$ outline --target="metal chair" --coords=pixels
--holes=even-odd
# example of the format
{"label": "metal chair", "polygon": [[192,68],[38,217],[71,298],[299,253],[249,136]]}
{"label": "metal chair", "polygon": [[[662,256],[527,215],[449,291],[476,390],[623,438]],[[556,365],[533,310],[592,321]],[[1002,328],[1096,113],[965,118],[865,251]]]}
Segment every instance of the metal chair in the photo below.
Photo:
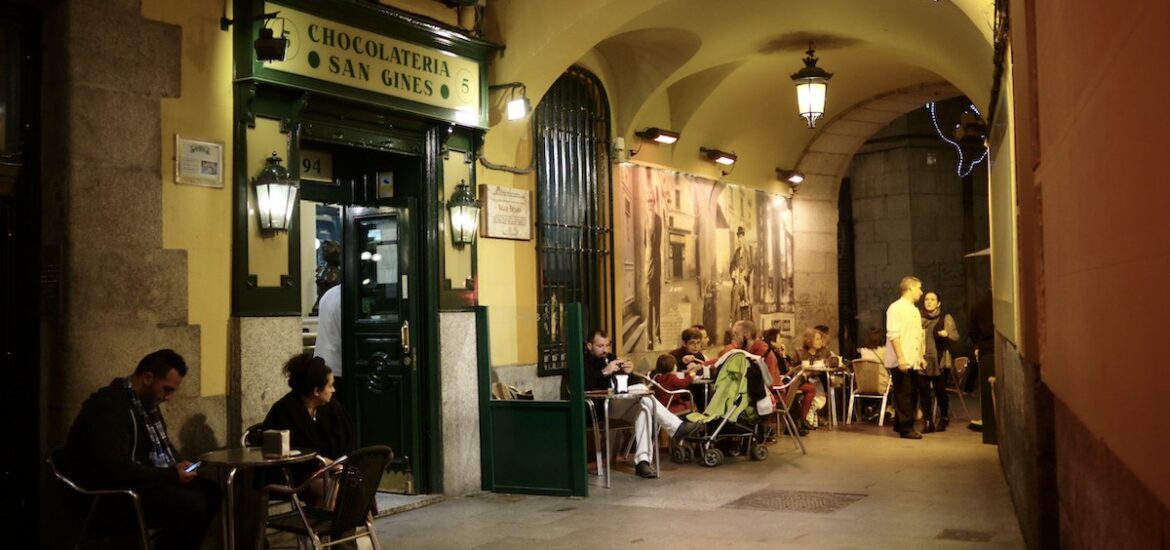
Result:
{"label": "metal chair", "polygon": [[46,461],[52,474],[55,477],[76,494],[92,498],[89,510],[83,523],[76,548],[80,548],[85,539],[88,528],[102,498],[109,496],[122,496],[127,497],[131,500],[137,521],[137,533],[141,547],[145,550],[150,550],[152,547],[139,496],[133,489],[90,490],[83,488],[60,470],[58,466],[64,459],[64,449],[58,448],[52,451]]}
{"label": "metal chair", "polygon": [[781,385],[772,386],[772,390],[777,397],[778,406],[776,408],[777,428],[783,420],[787,433],[804,455],[808,453],[799,435],[799,425],[792,417],[790,411],[800,393],[799,388],[804,380],[803,370],[798,370],[793,373],[787,382]]}
{"label": "metal chair", "polygon": [[885,366],[875,361],[858,359],[852,362],[853,370],[853,390],[850,397],[846,419],[847,424],[852,422],[855,402],[856,399],[871,399],[880,400],[879,419],[878,426],[884,426],[885,412],[892,383],[888,378],[883,381],[881,374]]}
{"label": "metal chair", "polygon": [[948,387],[946,391],[952,391],[957,394],[966,415],[970,415],[968,407],[963,398],[962,383],[964,383],[968,372],[969,358],[965,357],[954,358],[954,364],[951,370],[952,381],[956,387],[952,388]]}
{"label": "metal chair", "polygon": [[[684,414],[697,411],[694,404],[694,397],[692,392],[688,389],[669,390],[645,374],[634,372],[633,374],[645,382],[651,390],[655,392],[655,397],[657,400],[657,393],[661,392],[669,395],[667,402],[663,405],[669,410],[675,399],[682,399],[685,394],[688,407],[688,411]],[[629,456],[635,442],[634,438],[630,438],[625,448],[623,456]]]}
{"label": "metal chair", "polygon": [[[392,449],[385,446],[373,446],[360,449],[335,461],[330,467],[320,469],[296,488],[288,485],[270,484],[263,488],[264,494],[275,493],[287,496],[292,501],[293,511],[269,517],[265,527],[309,538],[315,550],[367,537],[375,550],[381,549],[374,527],[371,511],[382,475],[393,455]],[[330,470],[336,471],[337,496],[332,509],[318,506],[305,506],[297,495],[308,488],[310,484]]]}
{"label": "metal chair", "polygon": [[252,447],[261,446],[263,443],[262,437],[263,429],[263,423],[256,423],[245,429],[241,436],[240,443],[240,447]]}

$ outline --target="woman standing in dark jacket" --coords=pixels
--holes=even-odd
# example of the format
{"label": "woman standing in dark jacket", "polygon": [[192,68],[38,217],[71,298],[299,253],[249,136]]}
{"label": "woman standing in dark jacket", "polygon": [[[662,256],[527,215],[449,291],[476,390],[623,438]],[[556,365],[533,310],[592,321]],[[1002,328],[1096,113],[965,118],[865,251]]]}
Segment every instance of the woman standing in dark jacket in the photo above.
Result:
{"label": "woman standing in dark jacket", "polygon": [[[289,430],[291,447],[313,449],[327,464],[353,450],[354,438],[351,423],[343,407],[334,398],[333,374],[321,358],[306,354],[298,354],[289,359],[283,368],[291,390],[271,407],[263,423],[265,430]],[[302,479],[312,473],[313,467],[304,467],[295,472],[295,478]]]}
{"label": "woman standing in dark jacket", "polygon": [[922,433],[930,433],[937,430],[933,420],[933,399],[937,399],[939,414],[937,431],[944,431],[949,423],[949,400],[946,390],[946,381],[949,377],[952,364],[951,356],[949,352],[949,344],[958,340],[958,331],[952,317],[942,312],[938,293],[931,291],[924,294],[923,302],[924,310],[922,314],[926,348],[925,352],[926,366],[917,376],[919,396],[919,401],[925,421]]}

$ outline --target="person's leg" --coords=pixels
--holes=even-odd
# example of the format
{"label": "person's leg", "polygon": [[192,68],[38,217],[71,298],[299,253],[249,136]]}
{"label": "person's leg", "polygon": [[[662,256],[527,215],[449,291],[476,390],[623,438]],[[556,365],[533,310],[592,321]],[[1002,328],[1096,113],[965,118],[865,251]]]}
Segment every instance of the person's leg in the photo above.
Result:
{"label": "person's leg", "polygon": [[623,399],[621,400],[611,400],[610,411],[616,417],[625,420],[634,426],[635,450],[635,463],[649,462],[651,436],[649,432],[650,428],[649,417],[641,403],[642,400]]}
{"label": "person's leg", "polygon": [[801,412],[801,417],[802,421],[806,418],[811,408],[816,392],[816,388],[814,384],[805,381],[799,388],[802,393]]}
{"label": "person's leg", "polygon": [[947,383],[951,378],[951,369],[943,369],[941,376],[935,377],[933,387],[939,410],[940,422],[944,419],[949,419],[949,397],[946,389]]}
{"label": "person's leg", "polygon": [[933,395],[932,382],[934,377],[921,374],[916,377],[916,387],[918,394],[918,398],[924,421],[928,422],[932,420],[933,408]]}
{"label": "person's leg", "polygon": [[645,411],[653,416],[658,426],[662,429],[666,430],[669,435],[673,435],[682,424],[682,420],[663,405],[656,399],[643,399],[639,401]]}
{"label": "person's leg", "polygon": [[222,498],[222,492],[217,483],[205,478],[196,478],[188,485],[162,484],[140,489],[140,495],[144,514],[148,525],[161,527],[160,535],[157,547],[159,550],[172,549],[188,549],[195,550],[200,547],[209,525],[219,511]]}
{"label": "person's leg", "polygon": [[913,431],[915,418],[913,397],[916,391],[911,378],[911,372],[895,368],[891,369],[892,381],[892,389],[895,411],[894,429],[899,433],[907,433]]}

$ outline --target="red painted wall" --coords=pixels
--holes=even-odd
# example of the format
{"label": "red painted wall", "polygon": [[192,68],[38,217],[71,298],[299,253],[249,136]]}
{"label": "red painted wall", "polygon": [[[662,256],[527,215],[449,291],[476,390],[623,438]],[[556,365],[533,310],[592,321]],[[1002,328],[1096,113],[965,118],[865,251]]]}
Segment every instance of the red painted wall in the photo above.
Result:
{"label": "red painted wall", "polygon": [[[1170,469],[1165,465],[1170,425],[1170,182],[1165,164],[1170,157],[1170,39],[1170,1],[1112,3],[1089,0],[1068,0],[1059,2],[1029,2],[1035,30],[1029,41],[1034,48],[1036,109],[1038,113],[1039,148],[1034,178],[1042,199],[1043,287],[1041,327],[1043,380],[1076,418],[1146,485],[1163,505],[1170,505]],[[1031,114],[1029,102],[1017,96],[1017,117]],[[1028,78],[1028,73],[1018,65],[1015,79]],[[1021,148],[1029,145],[1029,136],[1017,136]],[[1021,211],[1021,225],[1036,213]],[[1077,457],[1057,456],[1062,463]]]}

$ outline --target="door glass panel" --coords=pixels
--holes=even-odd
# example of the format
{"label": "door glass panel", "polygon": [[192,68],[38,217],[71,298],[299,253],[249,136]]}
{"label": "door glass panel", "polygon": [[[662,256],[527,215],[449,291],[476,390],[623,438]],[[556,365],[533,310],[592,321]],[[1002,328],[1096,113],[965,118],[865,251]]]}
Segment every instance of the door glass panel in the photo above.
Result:
{"label": "door glass panel", "polygon": [[398,234],[398,221],[395,215],[359,220],[360,272],[360,299],[358,317],[362,319],[382,321],[394,320],[398,318],[399,281]]}

